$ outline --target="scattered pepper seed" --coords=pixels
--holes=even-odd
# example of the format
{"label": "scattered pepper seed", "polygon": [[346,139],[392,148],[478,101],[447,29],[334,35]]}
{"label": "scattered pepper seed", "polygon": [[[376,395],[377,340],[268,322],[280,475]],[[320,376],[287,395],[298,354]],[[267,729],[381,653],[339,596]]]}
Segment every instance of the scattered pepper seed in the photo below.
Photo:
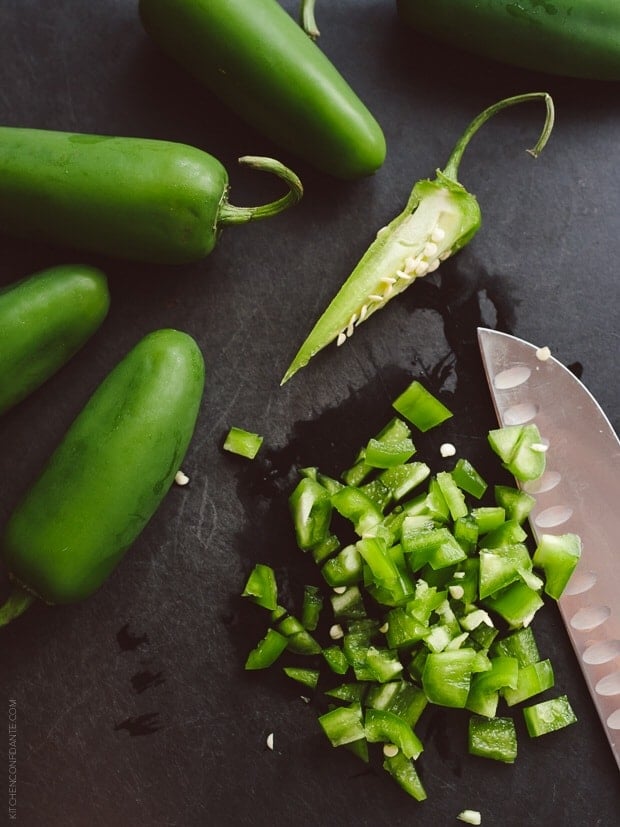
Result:
{"label": "scattered pepper seed", "polygon": [[540,361],[545,361],[549,359],[551,355],[550,347],[545,346],[537,349],[536,352],[536,358]]}
{"label": "scattered pepper seed", "polygon": [[329,630],[330,639],[335,640],[340,639],[344,637],[344,632],[341,625],[335,623]]}
{"label": "scattered pepper seed", "polygon": [[456,449],[454,445],[450,443],[443,443],[440,447],[440,453],[443,458],[453,456],[456,454]]}
{"label": "scattered pepper seed", "polygon": [[394,757],[400,752],[399,747],[394,744],[389,743],[383,746],[383,754],[387,757]]}
{"label": "scattered pepper seed", "polygon": [[175,476],[175,483],[180,486],[186,486],[189,482],[189,478],[182,470],[178,470]]}
{"label": "scattered pepper seed", "polygon": [[269,733],[266,739],[266,745],[268,749],[273,750],[274,748],[274,733],[272,732],[273,733]]}
{"label": "scattered pepper seed", "polygon": [[463,810],[456,818],[468,824],[475,825],[481,825],[481,816],[480,812],[472,810]]}

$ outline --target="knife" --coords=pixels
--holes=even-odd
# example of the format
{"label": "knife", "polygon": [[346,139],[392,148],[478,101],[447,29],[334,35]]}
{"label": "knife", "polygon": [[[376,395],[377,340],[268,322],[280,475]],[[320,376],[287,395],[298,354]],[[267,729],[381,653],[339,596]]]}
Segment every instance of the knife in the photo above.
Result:
{"label": "knife", "polygon": [[620,442],[602,409],[584,385],[545,348],[539,348],[511,335],[486,328],[478,328],[478,339],[487,380],[500,426],[535,422],[547,447],[545,473],[538,481],[519,485],[537,498],[529,519],[535,541],[542,534],[577,533],[582,540],[582,556],[559,602],[559,609],[615,758],[620,769]]}

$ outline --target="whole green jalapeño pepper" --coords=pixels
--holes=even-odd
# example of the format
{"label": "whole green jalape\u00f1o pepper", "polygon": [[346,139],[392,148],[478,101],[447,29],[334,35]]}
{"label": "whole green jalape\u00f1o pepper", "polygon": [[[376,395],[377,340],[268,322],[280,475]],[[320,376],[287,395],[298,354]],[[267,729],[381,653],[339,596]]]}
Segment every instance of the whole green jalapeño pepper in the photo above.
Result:
{"label": "whole green jalape\u00f1o pepper", "polygon": [[620,80],[620,3],[616,0],[520,0],[486,0],[480,3],[469,0],[397,0],[398,13],[401,19],[418,31],[441,41],[479,55],[517,66],[558,75],[604,80]]}
{"label": "whole green jalape\u00f1o pepper", "polygon": [[302,185],[294,173],[274,159],[245,156],[239,162],[257,169],[273,173],[285,181],[290,191],[276,202],[257,207],[236,207],[228,203],[228,175],[221,163],[214,157],[192,146],[160,140],[79,134],[22,128],[0,127],[0,231],[19,237],[45,241],[112,256],[153,263],[178,264],[198,260],[212,251],[222,226],[242,223],[275,215],[298,201],[302,194]]}
{"label": "whole green jalape\u00f1o pepper", "polygon": [[322,171],[340,178],[351,179],[371,174],[383,164],[386,152],[385,138],[378,123],[331,62],[276,0],[140,0],[139,11],[145,30],[163,50],[205,85],[244,120],[273,141]]}
{"label": "whole green jalape\u00f1o pepper", "polygon": [[466,245],[481,226],[481,214],[477,199],[460,184],[457,177],[461,158],[471,138],[483,124],[499,111],[509,106],[540,99],[545,101],[547,112],[542,133],[535,147],[529,151],[535,158],[546,144],[553,126],[554,108],[550,94],[539,92],[524,94],[501,100],[483,111],[470,124],[457,143],[444,169],[436,171],[436,179],[417,181],[402,212],[378,232],[375,239],[304,341],[282,379],[282,385],[308,363],[313,356],[334,340],[339,346],[345,343],[359,325],[420,277],[435,271],[442,262]]}
{"label": "whole green jalape\u00f1o pepper", "polygon": [[36,597],[50,604],[67,604],[86,598],[101,586],[150,519],[171,486],[184,457],[196,423],[204,385],[204,362],[197,344],[188,334],[165,328],[146,335],[108,375],[79,414],[40,475],[9,519],[0,547],[15,590],[0,610],[0,627],[22,613]]}
{"label": "whole green jalape\u00f1o pepper", "polygon": [[110,300],[106,277],[100,270],[82,265],[60,265],[34,274],[0,290],[0,414],[11,408],[42,384],[75,354],[98,328],[107,314]]}

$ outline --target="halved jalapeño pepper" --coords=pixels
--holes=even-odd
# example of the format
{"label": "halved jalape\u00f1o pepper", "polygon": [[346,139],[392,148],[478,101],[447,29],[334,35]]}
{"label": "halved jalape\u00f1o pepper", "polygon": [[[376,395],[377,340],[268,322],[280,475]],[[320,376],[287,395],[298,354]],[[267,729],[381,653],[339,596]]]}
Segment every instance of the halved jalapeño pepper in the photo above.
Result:
{"label": "halved jalape\u00f1o pepper", "polygon": [[473,120],[457,143],[444,169],[437,171],[435,180],[420,180],[414,186],[404,210],[377,234],[376,238],[305,340],[282,379],[282,385],[308,363],[311,358],[334,340],[339,346],[344,344],[358,326],[395,296],[402,292],[416,279],[436,270],[441,263],[468,243],[480,227],[481,215],[477,199],[458,182],[458,170],[463,153],[474,133],[495,114],[508,106],[539,99],[545,100],[547,112],[544,127],[537,144],[530,152],[535,158],[544,147],[552,130],[554,118],[554,105],[549,93],[526,93],[502,100],[487,108]]}

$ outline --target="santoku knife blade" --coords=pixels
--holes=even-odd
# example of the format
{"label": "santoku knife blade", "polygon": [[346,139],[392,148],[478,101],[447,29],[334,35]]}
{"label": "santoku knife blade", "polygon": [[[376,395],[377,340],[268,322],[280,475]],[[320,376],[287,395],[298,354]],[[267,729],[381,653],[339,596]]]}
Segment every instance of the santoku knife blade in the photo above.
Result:
{"label": "santoku knife blade", "polygon": [[539,348],[511,335],[478,327],[478,339],[488,383],[500,426],[535,422],[546,445],[546,471],[539,481],[521,486],[537,498],[529,519],[535,540],[542,534],[577,533],[582,539],[582,557],[559,602],[559,608],[616,760],[620,769],[620,442],[602,409],[584,385],[545,348]]}

